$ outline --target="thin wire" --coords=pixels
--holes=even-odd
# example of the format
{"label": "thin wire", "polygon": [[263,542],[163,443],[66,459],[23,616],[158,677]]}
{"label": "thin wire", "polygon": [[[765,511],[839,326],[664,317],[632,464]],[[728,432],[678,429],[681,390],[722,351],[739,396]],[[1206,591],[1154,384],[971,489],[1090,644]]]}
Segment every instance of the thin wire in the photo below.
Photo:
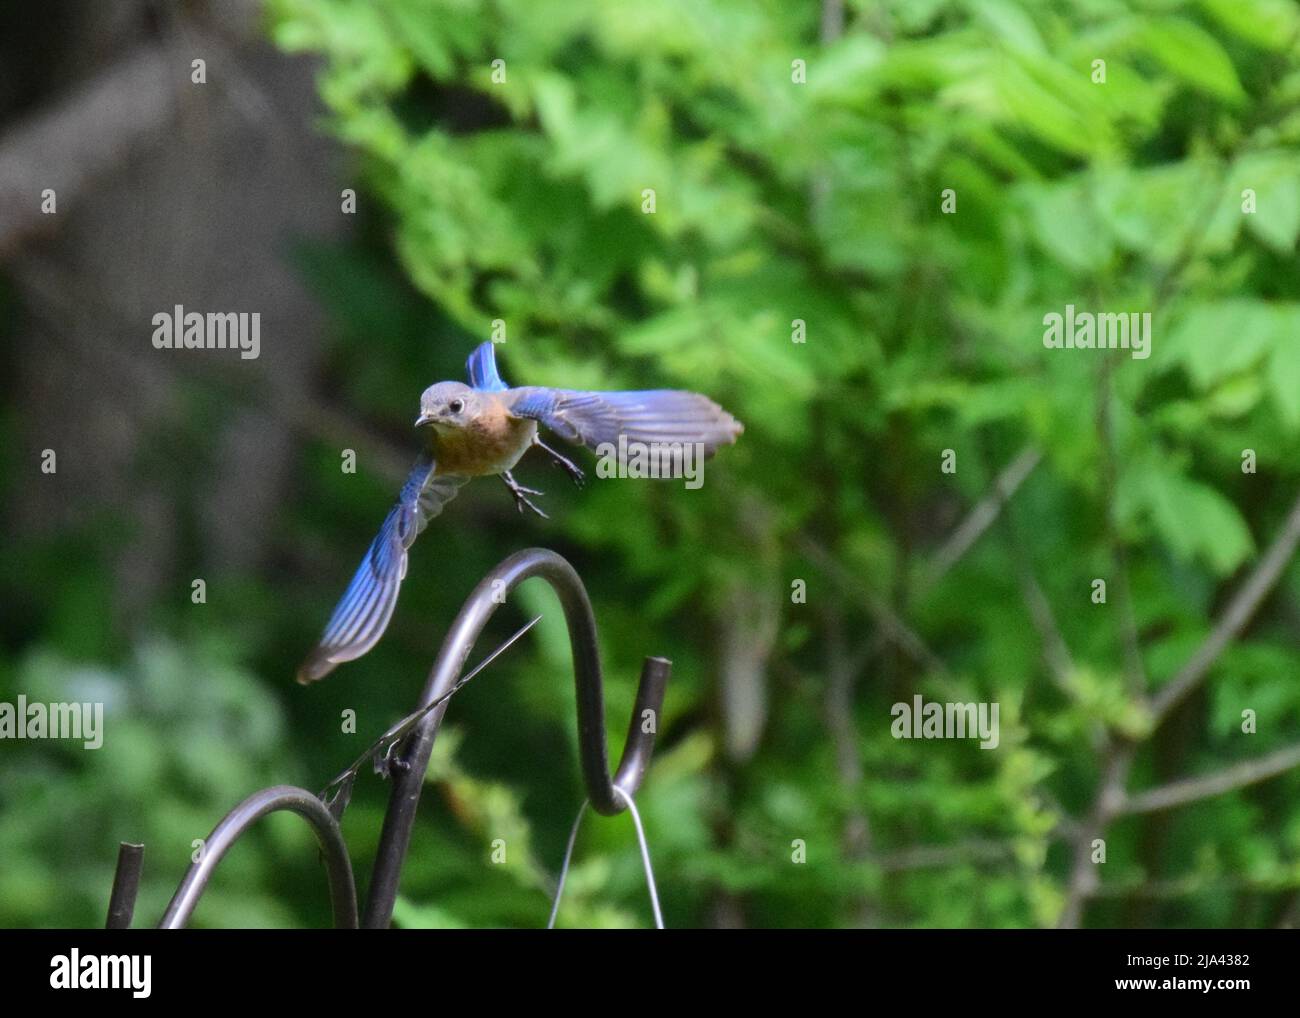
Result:
{"label": "thin wire", "polygon": [[625,801],[632,816],[635,825],[649,892],[657,929],[665,929],[647,843],[639,813],[631,796],[616,784],[612,787]]}
{"label": "thin wire", "polygon": [[[613,785],[614,789],[626,804],[633,820],[636,831],[656,927],[661,930],[665,928],[647,843],[641,819],[633,799],[619,785]],[[567,844],[547,928],[553,929],[570,866],[578,832],[590,801],[585,799],[574,821]]]}
{"label": "thin wire", "polygon": [[561,869],[558,879],[553,905],[547,925],[547,929],[553,929],[570,865],[578,831],[589,804],[589,800],[584,799],[576,817],[569,836]]}
{"label": "thin wire", "polygon": [[406,716],[388,729],[377,739],[346,769],[328,783],[320,794],[322,800],[334,788],[357,774],[362,765],[371,758],[387,743],[400,739],[430,712],[448,700],[508,649],[541,620],[542,616],[538,615],[523,626],[485,658],[471,671],[459,680],[448,692],[431,703]]}

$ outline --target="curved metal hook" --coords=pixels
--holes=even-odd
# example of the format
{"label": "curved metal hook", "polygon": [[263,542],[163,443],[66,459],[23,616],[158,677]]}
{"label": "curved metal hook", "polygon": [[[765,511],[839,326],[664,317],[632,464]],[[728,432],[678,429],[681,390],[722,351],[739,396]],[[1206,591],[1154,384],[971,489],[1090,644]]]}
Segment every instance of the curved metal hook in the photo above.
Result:
{"label": "curved metal hook", "polygon": [[[581,580],[568,561],[550,550],[533,548],[516,553],[501,562],[481,580],[462,607],[446,637],[423,690],[419,706],[426,708],[454,686],[482,629],[510,591],[528,578],[544,578],[558,595],[566,619],[574,665],[581,765],[589,802],[598,813],[612,816],[622,811],[640,785],[652,753],[657,722],[647,727],[642,722],[648,709],[657,720],[672,664],[664,658],[649,657],[644,661],[625,747],[615,776],[610,777],[604,719],[603,687],[593,610]],[[447,706],[445,702],[430,712],[402,743],[392,762],[394,785],[384,823],[363,923],[365,928],[386,928],[390,923],[400,877],[433,744]]]}
{"label": "curved metal hook", "polygon": [[349,856],[338,825],[326,806],[313,794],[298,787],[282,785],[265,789],[251,795],[232,810],[217,824],[206,841],[201,859],[191,866],[159,923],[159,929],[180,929],[187,924],[217,865],[238,839],[261,817],[280,810],[292,811],[307,820],[316,836],[327,870],[335,928],[357,928],[357,903],[353,873]]}

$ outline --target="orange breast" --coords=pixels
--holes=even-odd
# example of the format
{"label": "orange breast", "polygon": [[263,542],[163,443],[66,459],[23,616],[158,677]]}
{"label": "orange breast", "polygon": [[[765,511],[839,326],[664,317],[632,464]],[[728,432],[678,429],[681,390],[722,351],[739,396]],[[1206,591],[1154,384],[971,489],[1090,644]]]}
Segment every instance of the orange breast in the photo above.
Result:
{"label": "orange breast", "polygon": [[499,406],[480,414],[466,428],[442,432],[437,435],[435,453],[438,473],[466,476],[485,476],[511,469],[531,444],[537,429],[536,422],[511,417]]}

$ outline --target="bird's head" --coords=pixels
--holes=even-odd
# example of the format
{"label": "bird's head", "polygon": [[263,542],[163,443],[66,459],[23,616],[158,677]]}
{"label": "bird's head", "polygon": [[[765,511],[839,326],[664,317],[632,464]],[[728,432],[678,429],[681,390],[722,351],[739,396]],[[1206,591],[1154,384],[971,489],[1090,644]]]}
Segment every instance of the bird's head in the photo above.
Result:
{"label": "bird's head", "polygon": [[420,412],[415,422],[416,427],[431,426],[438,432],[463,428],[473,416],[477,408],[479,393],[461,382],[448,381],[435,384],[424,391],[420,401]]}

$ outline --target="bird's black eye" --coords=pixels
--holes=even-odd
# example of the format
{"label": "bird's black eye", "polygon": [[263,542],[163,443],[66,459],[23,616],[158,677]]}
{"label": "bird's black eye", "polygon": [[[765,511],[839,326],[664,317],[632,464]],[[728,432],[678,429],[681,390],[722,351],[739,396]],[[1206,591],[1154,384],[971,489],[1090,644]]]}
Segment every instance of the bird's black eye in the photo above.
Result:
{"label": "bird's black eye", "polygon": [[464,404],[462,400],[457,399],[450,402],[448,407],[452,414],[459,414],[463,410]]}

